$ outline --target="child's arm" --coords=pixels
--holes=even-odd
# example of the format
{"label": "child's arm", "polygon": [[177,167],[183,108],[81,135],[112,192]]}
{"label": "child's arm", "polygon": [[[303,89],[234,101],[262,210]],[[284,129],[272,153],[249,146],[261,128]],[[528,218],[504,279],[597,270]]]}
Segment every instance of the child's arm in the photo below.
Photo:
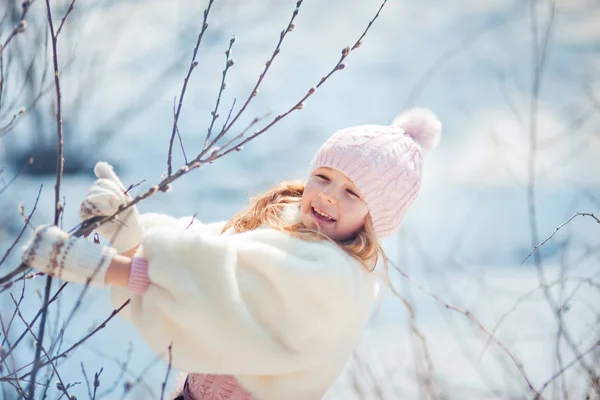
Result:
{"label": "child's arm", "polygon": [[108,285],[123,287],[127,288],[128,287],[131,264],[132,259],[130,257],[123,255],[116,255],[112,260],[107,270],[105,278],[105,283]]}
{"label": "child's arm", "polygon": [[[147,260],[148,291],[132,298],[131,320],[149,345],[156,353],[167,357],[167,349],[171,346],[173,368],[208,373],[241,374],[279,374],[293,372],[322,363],[323,351],[339,341],[353,341],[366,323],[374,296],[374,280],[358,262],[329,242],[306,242],[269,228],[228,236],[212,236],[190,231],[182,232],[159,228],[147,232],[136,256]],[[113,266],[110,279],[120,284],[125,284],[127,261],[122,259]]]}

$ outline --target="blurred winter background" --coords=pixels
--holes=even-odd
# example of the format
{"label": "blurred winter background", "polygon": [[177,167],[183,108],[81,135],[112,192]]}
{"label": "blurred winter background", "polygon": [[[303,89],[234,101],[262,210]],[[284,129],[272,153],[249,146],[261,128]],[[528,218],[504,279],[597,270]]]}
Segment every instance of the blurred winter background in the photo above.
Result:
{"label": "blurred winter background", "polygon": [[[356,352],[327,399],[534,399],[524,376],[548,399],[593,398],[592,380],[600,374],[600,224],[590,215],[576,216],[524,262],[531,250],[578,212],[600,214],[600,4],[593,0],[522,1],[516,0],[389,0],[359,49],[349,55],[347,68],[334,74],[303,106],[244,148],[181,178],[168,193],[160,193],[139,204],[140,212],[162,212],[177,216],[196,215],[203,221],[225,220],[245,205],[248,196],[285,179],[303,179],[314,151],[336,129],[359,124],[387,124],[403,107],[427,106],[438,114],[444,126],[441,146],[426,158],[423,190],[399,233],[384,243],[390,259],[390,281]],[[99,160],[110,161],[127,184],[140,183],[139,192],[159,182],[165,170],[175,102],[187,71],[208,1],[176,0],[89,0],[77,2],[59,37],[66,166],[61,192],[65,206],[63,225],[68,230],[76,225],[78,205],[93,180],[92,167]],[[1,115],[2,135],[0,142],[0,240],[2,254],[11,246],[23,224],[19,205],[29,214],[41,184],[43,188],[32,225],[52,223],[54,208],[56,107],[45,3],[39,0],[32,3],[25,28],[3,51]],[[188,159],[200,152],[220,85],[229,38],[236,36],[218,127],[235,98],[238,106],[248,96],[296,6],[295,0],[215,0],[178,124]],[[236,135],[256,117],[286,112],[337,63],[342,49],[356,42],[382,2],[358,0],[306,0],[258,94],[240,121]],[[133,328],[118,317],[57,364],[63,381],[77,384],[68,390],[79,398],[89,398],[83,368],[90,380],[102,368],[97,398],[159,399],[168,366],[151,353]],[[56,350],[68,348],[110,315],[107,291],[89,290]],[[49,311],[46,344],[51,343],[82,289],[70,284]],[[21,309],[26,320],[31,320],[41,305],[45,278],[26,280]],[[33,360],[34,348],[30,335],[3,363],[0,376]],[[3,44],[21,17],[21,1],[1,0]],[[1,318],[6,326],[15,309],[10,292],[18,299],[24,287],[22,282],[0,293]],[[38,397],[49,381],[48,398],[59,398],[50,367],[38,376]],[[19,264],[19,249],[30,230],[0,266],[0,277]],[[25,328],[16,317],[7,338],[1,335],[4,352]],[[56,26],[72,1],[51,1]],[[182,166],[185,157],[176,141],[173,166]],[[488,338],[478,324],[494,334],[510,354]],[[13,398],[12,385],[0,381],[4,398]],[[9,183],[33,155],[36,161]],[[170,373],[167,390],[175,386],[176,373]]]}

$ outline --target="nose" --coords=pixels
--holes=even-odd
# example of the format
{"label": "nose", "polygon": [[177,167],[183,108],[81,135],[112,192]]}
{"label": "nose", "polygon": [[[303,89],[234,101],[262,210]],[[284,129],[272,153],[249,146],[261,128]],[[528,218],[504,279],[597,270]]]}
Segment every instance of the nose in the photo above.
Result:
{"label": "nose", "polygon": [[320,191],[319,194],[323,201],[329,204],[335,204],[336,201],[334,196],[328,191]]}

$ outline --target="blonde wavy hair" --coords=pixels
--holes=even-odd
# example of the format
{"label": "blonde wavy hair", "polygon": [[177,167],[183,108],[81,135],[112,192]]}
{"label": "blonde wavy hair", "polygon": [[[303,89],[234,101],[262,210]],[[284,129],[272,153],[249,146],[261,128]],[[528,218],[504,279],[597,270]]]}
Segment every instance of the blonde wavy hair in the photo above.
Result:
{"label": "blonde wavy hair", "polygon": [[329,240],[336,244],[360,262],[369,271],[373,271],[380,256],[384,260],[387,277],[387,266],[385,254],[375,234],[372,221],[369,215],[363,228],[358,232],[354,238],[343,242],[334,241],[318,230],[310,228],[301,222],[291,225],[282,216],[283,209],[286,205],[300,202],[304,191],[305,183],[298,181],[283,182],[275,186],[265,193],[251,198],[249,207],[235,215],[223,228],[222,233],[231,228],[237,233],[253,230],[264,224],[274,229],[285,232],[305,240]]}

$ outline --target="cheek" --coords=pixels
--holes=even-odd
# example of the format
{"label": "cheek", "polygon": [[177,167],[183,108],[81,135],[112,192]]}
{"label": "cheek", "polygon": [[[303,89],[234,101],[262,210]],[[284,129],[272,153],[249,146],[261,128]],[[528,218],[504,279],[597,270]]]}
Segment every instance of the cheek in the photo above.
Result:
{"label": "cheek", "polygon": [[305,190],[301,199],[300,206],[301,204],[301,210],[304,211],[308,210],[309,207],[310,209],[310,205],[312,200],[313,194],[311,190],[308,189],[310,188],[305,188]]}
{"label": "cheek", "polygon": [[348,216],[347,221],[348,225],[355,227],[360,227],[364,224],[366,217],[368,213],[368,210],[364,204],[358,204],[354,202],[345,205],[345,214]]}

